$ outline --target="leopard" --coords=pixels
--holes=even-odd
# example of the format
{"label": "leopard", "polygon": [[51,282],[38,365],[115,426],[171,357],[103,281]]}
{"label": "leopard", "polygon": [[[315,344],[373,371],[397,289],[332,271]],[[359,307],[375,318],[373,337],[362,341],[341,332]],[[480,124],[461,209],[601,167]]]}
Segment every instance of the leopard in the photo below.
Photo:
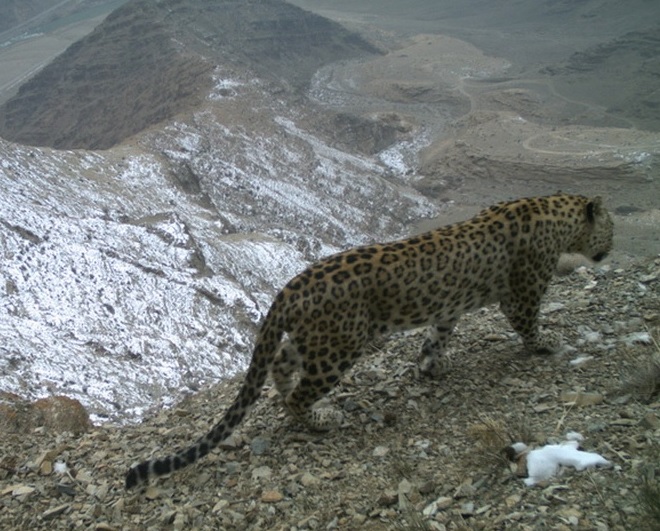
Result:
{"label": "leopard", "polygon": [[563,253],[578,253],[598,263],[612,250],[613,222],[601,198],[559,193],[552,195],[521,198],[495,204],[469,219],[396,241],[359,246],[319,260],[291,279],[276,295],[258,331],[249,367],[234,402],[210,431],[188,447],[179,450],[167,457],[147,460],[131,467],[125,477],[125,487],[129,489],[192,464],[225,441],[242,421],[261,394],[269,373],[287,411],[298,421],[315,431],[333,430],[343,424],[343,414],[334,407],[315,407],[316,403],[327,395],[373,342],[391,333],[426,327],[419,358],[422,376],[441,378],[447,370],[446,351],[451,334],[462,314],[497,303],[514,331],[521,337],[524,350],[534,353],[553,353],[560,347],[553,333],[540,332],[539,317],[541,302]]}

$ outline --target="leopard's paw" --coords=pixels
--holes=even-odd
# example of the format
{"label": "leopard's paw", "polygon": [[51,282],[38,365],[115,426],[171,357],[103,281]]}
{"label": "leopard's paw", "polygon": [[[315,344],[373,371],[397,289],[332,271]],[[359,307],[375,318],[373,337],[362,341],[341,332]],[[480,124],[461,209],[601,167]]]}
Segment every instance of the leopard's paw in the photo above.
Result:
{"label": "leopard's paw", "polygon": [[550,354],[557,353],[561,348],[563,342],[561,334],[554,331],[544,331],[539,335],[535,341],[526,344],[526,347],[529,352],[539,354]]}
{"label": "leopard's paw", "polygon": [[311,429],[318,431],[329,431],[339,427],[343,423],[344,417],[342,413],[333,407],[320,407],[312,410],[308,418],[308,422],[307,423]]}
{"label": "leopard's paw", "polygon": [[421,355],[419,362],[420,370],[423,374],[435,379],[441,379],[451,370],[452,362],[449,353],[445,353],[439,356],[435,355]]}

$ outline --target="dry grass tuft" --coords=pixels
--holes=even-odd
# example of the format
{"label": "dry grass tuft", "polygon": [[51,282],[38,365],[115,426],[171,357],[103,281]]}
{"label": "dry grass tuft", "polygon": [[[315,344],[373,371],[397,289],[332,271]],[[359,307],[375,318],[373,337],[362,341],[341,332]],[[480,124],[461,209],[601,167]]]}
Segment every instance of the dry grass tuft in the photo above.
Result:
{"label": "dry grass tuft", "polygon": [[522,419],[518,418],[504,420],[485,415],[479,421],[471,426],[468,431],[468,435],[475,440],[481,451],[480,453],[487,462],[499,466],[508,464],[509,458],[505,450],[512,444],[518,442],[530,443],[533,439],[533,435],[528,428],[528,427]]}
{"label": "dry grass tuft", "polygon": [[641,488],[638,494],[640,504],[643,510],[642,517],[642,523],[644,527],[655,530],[660,529],[660,468],[657,467],[660,462],[660,442],[653,445],[648,464],[642,468],[641,472],[642,482]]}

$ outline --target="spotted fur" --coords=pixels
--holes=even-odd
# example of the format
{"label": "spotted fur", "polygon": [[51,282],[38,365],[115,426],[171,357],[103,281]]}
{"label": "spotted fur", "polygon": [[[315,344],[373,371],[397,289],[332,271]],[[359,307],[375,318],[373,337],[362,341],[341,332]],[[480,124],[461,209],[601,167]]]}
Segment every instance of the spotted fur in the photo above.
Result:
{"label": "spotted fur", "polygon": [[612,248],[612,222],[600,199],[564,194],[551,196],[521,199],[492,206],[471,219],[399,241],[354,248],[319,261],[291,279],[276,297],[259,331],[249,369],[236,399],[219,422],[193,445],[168,457],[144,462],[130,469],[126,478],[127,488],[187,466],[205,455],[231,434],[257,399],[270,371],[290,413],[313,429],[330,429],[341,421],[341,414],[333,409],[313,409],[313,405],[334,387],[360,356],[365,346],[383,334],[425,326],[429,329],[419,357],[423,371],[435,376],[443,372],[443,354],[454,326],[463,313],[497,302],[513,328],[521,337],[527,351],[552,351],[557,345],[538,332],[538,317],[541,301],[561,253],[580,253],[596,261],[601,260]]}

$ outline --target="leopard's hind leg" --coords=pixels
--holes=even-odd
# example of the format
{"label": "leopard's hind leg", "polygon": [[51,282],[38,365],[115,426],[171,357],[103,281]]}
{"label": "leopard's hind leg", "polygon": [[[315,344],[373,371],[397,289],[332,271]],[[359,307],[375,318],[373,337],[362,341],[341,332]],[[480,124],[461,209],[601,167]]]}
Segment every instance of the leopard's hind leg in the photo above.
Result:
{"label": "leopard's hind leg", "polygon": [[288,340],[283,342],[275,357],[271,372],[276,388],[284,400],[296,386],[302,366],[302,360],[297,348],[291,341]]}
{"label": "leopard's hind leg", "polygon": [[[285,404],[294,418],[302,422],[311,429],[319,431],[327,431],[338,427],[343,422],[343,416],[341,412],[331,407],[314,407],[315,403],[329,393],[338,383],[345,372],[351,368],[355,360],[361,355],[363,345],[354,345],[354,348],[331,349],[327,347],[323,347],[313,352],[306,352],[302,356],[293,344],[282,350],[281,362],[275,372],[276,387],[283,393]],[[294,378],[293,372],[296,368],[300,369],[299,378]]]}

